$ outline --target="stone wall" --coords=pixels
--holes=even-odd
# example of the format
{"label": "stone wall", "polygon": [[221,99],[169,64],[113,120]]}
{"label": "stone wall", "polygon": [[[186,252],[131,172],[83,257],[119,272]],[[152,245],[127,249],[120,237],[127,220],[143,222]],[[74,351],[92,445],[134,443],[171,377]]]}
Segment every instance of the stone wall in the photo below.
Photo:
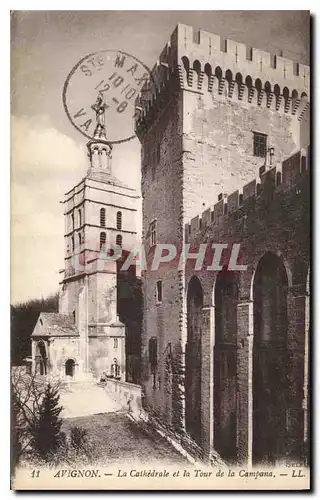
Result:
{"label": "stone wall", "polygon": [[134,414],[138,416],[142,407],[142,403],[141,386],[134,384],[126,382],[109,379],[106,380],[108,381],[99,383],[99,386],[105,389],[108,394],[115,399],[122,409]]}
{"label": "stone wall", "polygon": [[[140,111],[136,118],[136,131],[142,146],[143,243],[150,259],[154,251],[150,242],[150,223],[157,221],[157,243],[174,244],[179,252],[183,244],[189,242],[195,245],[209,241],[241,244],[240,262],[245,258],[249,269],[241,274],[238,310],[238,329],[237,376],[241,394],[237,402],[237,443],[239,460],[250,460],[252,399],[251,395],[252,305],[251,283],[255,267],[267,249],[283,256],[286,266],[303,269],[303,280],[309,257],[305,243],[308,232],[308,187],[300,154],[284,163],[282,171],[273,166],[289,157],[308,142],[309,68],[255,49],[250,50],[245,46],[203,31],[197,32],[188,26],[178,25],[152,71],[152,77],[137,100]],[[184,386],[187,331],[186,290],[193,271],[189,268],[178,270],[176,261],[155,271],[149,270],[143,273],[144,321],[142,340],[143,383],[146,404],[168,425],[183,432],[185,427]],[[208,351],[214,344],[214,312],[213,287],[216,273],[199,272],[204,295],[204,328],[207,333],[202,342],[202,424],[203,447],[209,455],[213,445],[213,352]],[[272,160],[253,155],[253,131],[267,135],[267,147],[275,148]],[[157,337],[158,357],[156,371],[152,373],[149,357],[149,340]],[[159,304],[156,300],[156,280],[163,280],[163,301]],[[265,169],[273,161],[272,168]]]}
{"label": "stone wall", "polygon": [[[254,333],[253,322],[253,302],[252,287],[255,271],[261,258],[269,251],[281,257],[284,263],[288,278],[288,338],[287,342],[290,386],[289,423],[290,432],[301,437],[304,431],[302,424],[303,407],[306,403],[306,398],[307,370],[304,361],[306,355],[305,344],[308,293],[307,288],[307,277],[309,265],[310,237],[309,175],[304,166],[308,164],[299,153],[282,164],[282,183],[276,185],[276,179],[271,169],[263,174],[273,179],[272,185],[262,181],[260,193],[244,199],[243,203],[228,213],[228,208],[221,213],[218,206],[208,215],[206,210],[200,217],[193,219],[186,229],[186,237],[196,251],[200,243],[206,242],[210,249],[212,242],[241,243],[241,251],[238,263],[247,265],[247,270],[239,272],[239,300],[237,308],[237,385],[238,389],[237,412],[237,444],[239,460],[251,460],[252,444],[252,366]],[[207,311],[215,308],[214,293],[217,271],[193,271],[193,263],[187,266],[186,287],[194,274],[200,279],[204,294],[203,329],[204,355],[208,355],[207,347],[215,336],[215,328],[207,326]],[[202,415],[204,444],[212,443],[212,428],[214,424],[212,408],[214,395],[214,382],[211,370],[203,370],[203,386]]]}

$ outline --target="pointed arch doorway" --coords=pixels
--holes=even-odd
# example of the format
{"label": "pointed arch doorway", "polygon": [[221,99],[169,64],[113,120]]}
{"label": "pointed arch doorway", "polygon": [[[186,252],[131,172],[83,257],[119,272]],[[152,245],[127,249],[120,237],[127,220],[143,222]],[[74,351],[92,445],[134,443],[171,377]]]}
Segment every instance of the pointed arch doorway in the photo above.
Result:
{"label": "pointed arch doorway", "polygon": [[223,270],[219,272],[216,280],[214,293],[215,301],[215,323],[216,333],[214,353],[214,439],[215,447],[222,457],[229,462],[235,462],[237,458],[237,342],[237,315],[238,293],[238,279],[237,274],[231,271]]}
{"label": "pointed arch doorway", "polygon": [[194,275],[189,282],[187,294],[187,338],[186,351],[185,394],[185,408],[186,430],[197,443],[201,445],[201,333],[202,321],[203,293],[200,280]]}
{"label": "pointed arch doorway", "polygon": [[268,252],[259,262],[255,273],[253,285],[254,336],[253,347],[253,447],[252,451],[254,463],[273,463],[278,459],[285,456],[287,427],[287,395],[288,391],[287,382],[288,359],[287,344],[287,303],[288,281],[287,273],[282,260],[278,255]]}

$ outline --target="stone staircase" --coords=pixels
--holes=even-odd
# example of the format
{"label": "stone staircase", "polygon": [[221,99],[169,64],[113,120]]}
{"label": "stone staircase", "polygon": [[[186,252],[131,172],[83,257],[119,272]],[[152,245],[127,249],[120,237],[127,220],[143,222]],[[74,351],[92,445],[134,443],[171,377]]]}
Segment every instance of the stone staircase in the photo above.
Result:
{"label": "stone staircase", "polygon": [[97,385],[94,381],[75,381],[63,383],[60,390],[60,403],[63,407],[63,411],[61,413],[61,418],[68,418],[86,416],[101,413],[106,413],[119,411],[123,409],[120,403],[110,394],[102,388]]}

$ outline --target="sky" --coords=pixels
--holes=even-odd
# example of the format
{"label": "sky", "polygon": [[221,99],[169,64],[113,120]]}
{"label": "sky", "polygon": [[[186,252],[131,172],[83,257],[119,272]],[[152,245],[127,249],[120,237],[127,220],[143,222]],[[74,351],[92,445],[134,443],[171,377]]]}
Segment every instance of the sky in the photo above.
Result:
{"label": "sky", "polygon": [[[86,139],[72,126],[65,113],[62,102],[62,89],[67,76],[76,63],[87,54],[101,50],[121,50],[132,54],[151,69],[178,22],[184,23],[269,52],[278,53],[282,50],[283,56],[304,64],[309,64],[309,15],[306,11],[86,11],[14,11],[11,17],[11,219],[11,304],[47,296],[58,291],[59,271],[64,265],[64,222],[62,201],[65,193],[83,178],[89,165],[86,149]],[[113,174],[129,186],[140,190],[140,142],[136,138],[128,142],[113,146]]]}

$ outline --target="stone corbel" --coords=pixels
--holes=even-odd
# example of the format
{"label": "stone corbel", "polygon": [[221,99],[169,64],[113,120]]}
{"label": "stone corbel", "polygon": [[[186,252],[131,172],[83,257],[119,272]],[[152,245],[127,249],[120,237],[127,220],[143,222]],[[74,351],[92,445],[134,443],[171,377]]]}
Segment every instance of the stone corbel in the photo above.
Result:
{"label": "stone corbel", "polygon": [[295,115],[300,105],[301,101],[300,99],[296,99],[292,104],[292,115]]}
{"label": "stone corbel", "polygon": [[187,80],[188,86],[192,87],[193,85],[193,69],[189,69],[187,75]]}
{"label": "stone corbel", "polygon": [[288,113],[291,105],[292,99],[293,98],[289,97],[288,98],[285,102],[284,109],[285,113]]}
{"label": "stone corbel", "polygon": [[243,99],[245,88],[246,87],[243,83],[239,84],[238,89],[238,99],[241,100]]}
{"label": "stone corbel", "polygon": [[258,106],[261,106],[263,98],[264,98],[265,92],[264,90],[260,90],[258,93],[257,102]]}
{"label": "stone corbel", "polygon": [[270,108],[272,104],[274,96],[274,94],[270,92],[270,93],[267,94],[267,108]]}
{"label": "stone corbel", "polygon": [[235,81],[230,81],[228,87],[228,97],[231,98],[232,98],[234,91],[235,85]]}
{"label": "stone corbel", "polygon": [[212,91],[215,80],[215,79],[214,75],[211,75],[208,79],[208,92],[211,93]]}
{"label": "stone corbel", "polygon": [[248,89],[248,102],[251,103],[256,93],[256,89],[253,87],[252,87]]}
{"label": "stone corbel", "polygon": [[200,72],[198,75],[198,82],[197,86],[198,90],[201,90],[202,89],[204,74],[204,72]]}
{"label": "stone corbel", "polygon": [[223,76],[221,79],[220,77],[218,91],[219,95],[222,95],[225,85],[225,79]]}
{"label": "stone corbel", "polygon": [[280,111],[279,110],[281,106],[281,104],[283,100],[283,96],[281,95],[277,95],[276,98],[276,111]]}

